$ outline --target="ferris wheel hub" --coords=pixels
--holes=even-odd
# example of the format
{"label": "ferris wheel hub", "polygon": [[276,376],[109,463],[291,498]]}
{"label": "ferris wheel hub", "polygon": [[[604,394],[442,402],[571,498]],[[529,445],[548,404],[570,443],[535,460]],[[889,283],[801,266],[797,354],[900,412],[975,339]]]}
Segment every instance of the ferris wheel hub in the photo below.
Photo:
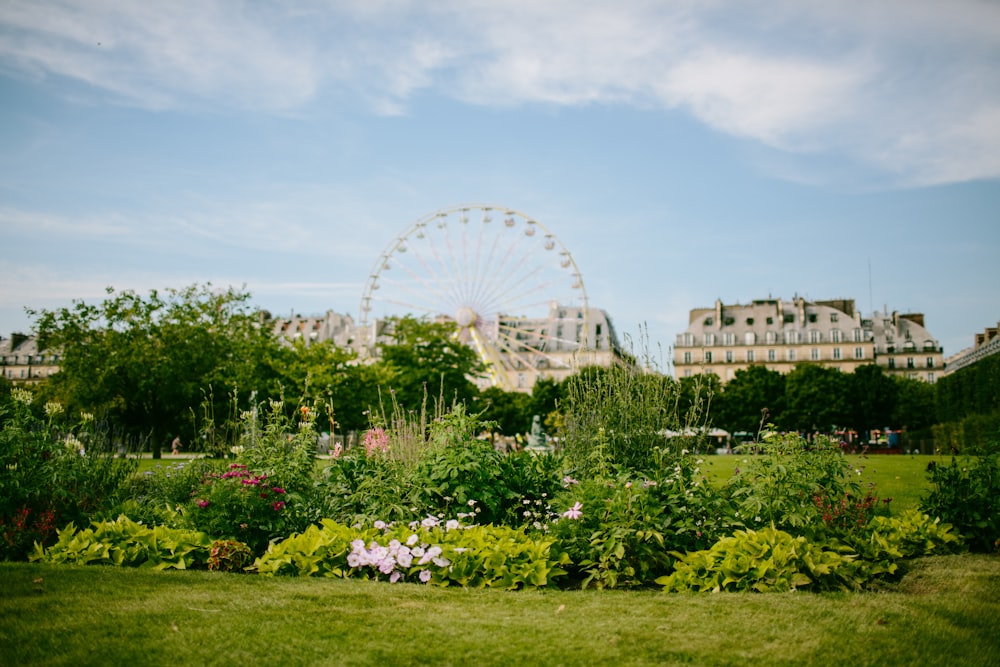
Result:
{"label": "ferris wheel hub", "polygon": [[455,320],[459,327],[463,328],[468,328],[474,325],[478,319],[477,313],[471,308],[467,306],[462,306],[456,311]]}

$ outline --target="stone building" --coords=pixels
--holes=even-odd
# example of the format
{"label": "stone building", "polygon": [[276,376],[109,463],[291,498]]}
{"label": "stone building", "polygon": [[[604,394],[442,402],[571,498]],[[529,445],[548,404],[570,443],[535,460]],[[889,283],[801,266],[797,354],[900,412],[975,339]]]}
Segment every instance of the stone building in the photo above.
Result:
{"label": "stone building", "polygon": [[725,305],[718,299],[712,308],[691,309],[688,330],[677,335],[673,358],[676,375],[682,377],[703,373],[715,373],[723,383],[733,378],[736,371],[757,363],[786,374],[799,363],[815,363],[852,373],[858,366],[875,363],[890,375],[904,376],[934,382],[944,369],[942,348],[925,327],[923,313],[876,312],[864,317],[857,309],[853,299],[810,301],[797,296],[789,301],[771,298],[752,301],[748,304]]}
{"label": "stone building", "polygon": [[9,338],[0,338],[0,374],[8,380],[17,384],[38,382],[59,370],[59,353],[47,350],[40,351],[35,337],[22,334],[14,334]]}
{"label": "stone building", "polygon": [[988,327],[981,333],[975,334],[973,346],[962,350],[945,360],[945,375],[971,365],[984,358],[1000,353],[1000,321],[996,327]]}

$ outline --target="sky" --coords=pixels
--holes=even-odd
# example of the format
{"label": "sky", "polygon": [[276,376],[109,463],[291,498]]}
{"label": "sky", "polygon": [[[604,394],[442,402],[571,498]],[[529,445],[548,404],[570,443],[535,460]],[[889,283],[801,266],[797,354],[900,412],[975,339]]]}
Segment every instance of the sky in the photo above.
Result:
{"label": "sky", "polygon": [[377,259],[414,222],[437,210],[473,203],[512,208],[541,223],[570,252],[585,282],[589,305],[609,312],[619,335],[667,358],[692,309],[769,298],[854,299],[859,309],[925,313],[927,328],[950,355],[972,344],[974,336],[1000,319],[1000,2],[968,0],[717,1],[569,0],[305,0],[295,3],[216,0],[4,0],[0,13],[0,337],[32,329],[27,311],[101,302],[107,288],[141,291],[205,284],[246,289],[255,304],[276,314],[340,312],[359,318],[359,302]]}

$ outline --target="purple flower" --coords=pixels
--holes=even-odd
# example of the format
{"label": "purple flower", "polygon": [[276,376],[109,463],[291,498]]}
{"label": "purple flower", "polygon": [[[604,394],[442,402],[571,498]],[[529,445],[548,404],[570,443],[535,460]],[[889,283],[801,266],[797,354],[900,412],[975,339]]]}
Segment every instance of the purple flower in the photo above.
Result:
{"label": "purple flower", "polygon": [[280,495],[281,494],[285,494],[286,492],[285,488],[279,487],[273,487],[271,490],[275,493]]}

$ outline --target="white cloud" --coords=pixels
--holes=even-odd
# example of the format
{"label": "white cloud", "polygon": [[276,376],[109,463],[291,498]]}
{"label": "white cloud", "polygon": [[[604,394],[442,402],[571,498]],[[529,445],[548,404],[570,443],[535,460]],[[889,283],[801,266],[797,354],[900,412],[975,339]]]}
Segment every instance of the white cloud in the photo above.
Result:
{"label": "white cloud", "polygon": [[907,183],[934,183],[1000,177],[1000,130],[995,120],[1000,102],[1000,4],[972,0],[859,0],[833,3],[774,0],[765,3],[624,1],[617,3],[560,0],[491,2],[466,0],[428,4],[411,1],[305,3],[288,10],[283,4],[193,0],[164,3],[122,3],[109,0],[63,0],[43,3],[11,2],[0,4],[0,63],[5,69],[68,77],[109,92],[125,103],[151,108],[201,107],[289,112],[326,99],[342,105],[361,98],[380,114],[403,114],[412,96],[427,91],[483,106],[607,104],[681,109],[718,130],[785,150],[837,153],[883,169]]}

